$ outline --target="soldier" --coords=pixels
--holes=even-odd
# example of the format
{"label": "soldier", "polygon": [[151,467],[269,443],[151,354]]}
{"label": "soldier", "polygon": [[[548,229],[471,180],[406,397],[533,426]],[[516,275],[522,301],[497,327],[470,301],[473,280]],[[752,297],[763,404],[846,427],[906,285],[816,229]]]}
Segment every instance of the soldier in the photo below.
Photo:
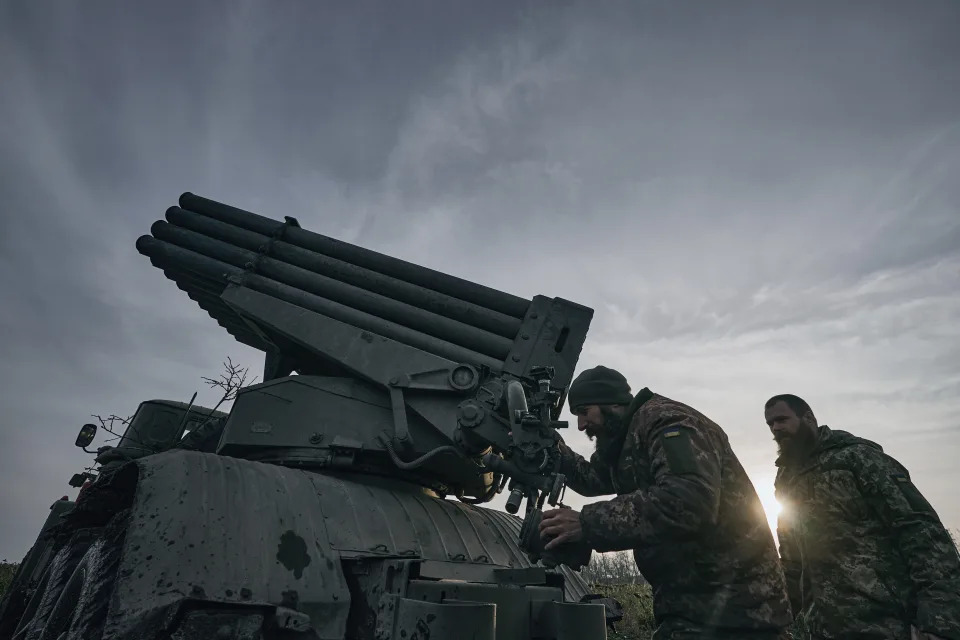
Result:
{"label": "soldier", "polygon": [[567,508],[550,510],[543,514],[540,530],[547,551],[567,542],[581,543],[599,552],[632,549],[639,570],[654,589],[655,639],[781,639],[792,618],[773,537],[759,499],[720,426],[690,407],[643,389],[633,396],[622,373],[600,366],[580,373],[567,392],[571,411],[578,416],[578,428],[597,440],[596,449],[589,462],[561,443],[562,468],[571,489],[585,496],[617,494],[616,498],[587,505],[580,512]]}
{"label": "soldier", "polygon": [[783,510],[778,522],[780,553],[793,609],[813,638],[852,638],[893,640],[960,639],[960,556],[936,513],[911,481],[908,471],[873,442],[819,424],[807,403],[797,396],[786,394],[772,397],[765,403],[765,419],[778,445],[776,493]]}

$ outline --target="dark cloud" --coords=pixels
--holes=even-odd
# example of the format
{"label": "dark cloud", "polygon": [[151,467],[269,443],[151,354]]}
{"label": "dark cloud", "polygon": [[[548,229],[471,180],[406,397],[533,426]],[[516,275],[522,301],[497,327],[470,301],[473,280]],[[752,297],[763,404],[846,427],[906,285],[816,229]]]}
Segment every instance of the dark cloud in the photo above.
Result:
{"label": "dark cloud", "polygon": [[[38,86],[37,100],[57,121],[65,148],[87,184],[114,189],[158,161],[168,165],[177,157],[191,165],[206,152],[228,166],[208,169],[225,174],[267,164],[279,173],[307,166],[340,181],[365,183],[380,177],[411,99],[433,85],[457,55],[483,43],[492,33],[516,27],[523,5],[406,3],[402,8],[381,3],[352,3],[349,10],[331,5],[280,7],[259,3],[219,3],[197,10],[189,3],[166,3],[132,12],[115,3],[111,11],[49,10],[39,3],[17,6],[8,22],[14,45]],[[157,149],[145,149],[136,142],[166,132],[170,137]],[[93,152],[97,162],[83,162]],[[163,159],[147,158],[160,151]]]}
{"label": "dark cloud", "polygon": [[[943,453],[960,443],[954,425],[960,357],[960,233],[956,176],[960,165],[958,4],[934,0],[909,4],[889,2],[781,4],[737,2],[681,8],[669,3],[364,2],[291,6],[263,2],[165,3],[131,9],[120,2],[79,7],[7,2],[0,10],[0,179],[0,316],[5,424],[0,437],[5,486],[4,521],[0,556],[21,556],[66,479],[88,460],[71,446],[75,429],[93,413],[131,413],[142,398],[217,400],[199,379],[216,373],[227,354],[259,373],[260,354],[239,345],[137,253],[133,242],[186,190],[277,217],[294,214],[307,228],[522,295],[558,295],[597,309],[582,365],[613,362],[640,384],[650,383],[717,416],[755,475],[768,485],[772,445],[757,445],[761,423],[752,405],[783,389],[804,389],[833,421],[878,438],[901,456],[943,510],[957,477]],[[591,444],[573,433],[570,439],[585,452]],[[905,438],[903,423],[923,425]],[[942,515],[960,526],[957,509]]]}

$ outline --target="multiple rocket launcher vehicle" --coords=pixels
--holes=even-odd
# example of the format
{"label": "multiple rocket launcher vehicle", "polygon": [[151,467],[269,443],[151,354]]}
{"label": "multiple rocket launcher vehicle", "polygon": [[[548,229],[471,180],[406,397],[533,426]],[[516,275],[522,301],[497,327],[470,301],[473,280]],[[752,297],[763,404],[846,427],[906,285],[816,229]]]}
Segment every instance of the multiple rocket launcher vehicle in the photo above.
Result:
{"label": "multiple rocket launcher vehicle", "polygon": [[[290,216],[279,221],[187,193],[137,243],[137,249],[238,341],[265,353],[263,381],[240,389],[228,414],[172,401],[144,401],[117,445],[98,450],[98,474],[89,474],[77,500],[57,502],[0,608],[0,637],[21,640],[283,639],[500,640],[605,638],[608,622],[617,619],[617,603],[594,596],[575,569],[589,561],[590,550],[569,544],[553,553],[543,551],[537,528],[543,509],[560,504],[565,484],[558,459],[559,415],[594,311],[564,299],[541,296],[526,299],[310,232]],[[480,506],[506,490],[508,513]],[[97,428],[85,424],[76,444],[87,447]]]}

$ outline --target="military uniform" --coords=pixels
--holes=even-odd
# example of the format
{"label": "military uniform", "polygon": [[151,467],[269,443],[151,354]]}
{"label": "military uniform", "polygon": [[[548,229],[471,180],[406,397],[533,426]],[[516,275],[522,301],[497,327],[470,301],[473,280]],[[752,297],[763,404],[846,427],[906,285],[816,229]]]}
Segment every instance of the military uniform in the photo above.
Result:
{"label": "military uniform", "polygon": [[562,444],[562,468],[571,489],[585,496],[619,494],[617,498],[584,506],[580,518],[585,542],[598,552],[632,549],[638,568],[653,588],[655,617],[659,628],[654,638],[780,638],[792,620],[784,580],[770,527],[757,494],[720,427],[691,407],[642,389],[626,410],[620,453],[605,460],[596,452],[589,462]]}
{"label": "military uniform", "polygon": [[778,460],[776,494],[784,509],[778,524],[781,555],[793,608],[813,638],[910,640],[912,623],[921,631],[953,640],[960,640],[960,556],[937,515],[912,482],[906,469],[874,443],[821,425],[813,452],[793,468]]}

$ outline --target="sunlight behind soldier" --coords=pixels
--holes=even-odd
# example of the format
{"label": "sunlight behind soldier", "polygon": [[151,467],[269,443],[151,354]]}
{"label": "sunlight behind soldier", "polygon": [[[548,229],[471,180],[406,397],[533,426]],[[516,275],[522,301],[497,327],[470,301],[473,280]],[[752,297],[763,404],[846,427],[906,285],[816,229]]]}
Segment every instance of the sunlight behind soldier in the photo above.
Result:
{"label": "sunlight behind soldier", "polygon": [[775,540],[777,540],[776,532],[777,526],[777,519],[783,509],[782,505],[775,499],[774,478],[768,475],[760,478],[755,484],[755,488],[762,505]]}

